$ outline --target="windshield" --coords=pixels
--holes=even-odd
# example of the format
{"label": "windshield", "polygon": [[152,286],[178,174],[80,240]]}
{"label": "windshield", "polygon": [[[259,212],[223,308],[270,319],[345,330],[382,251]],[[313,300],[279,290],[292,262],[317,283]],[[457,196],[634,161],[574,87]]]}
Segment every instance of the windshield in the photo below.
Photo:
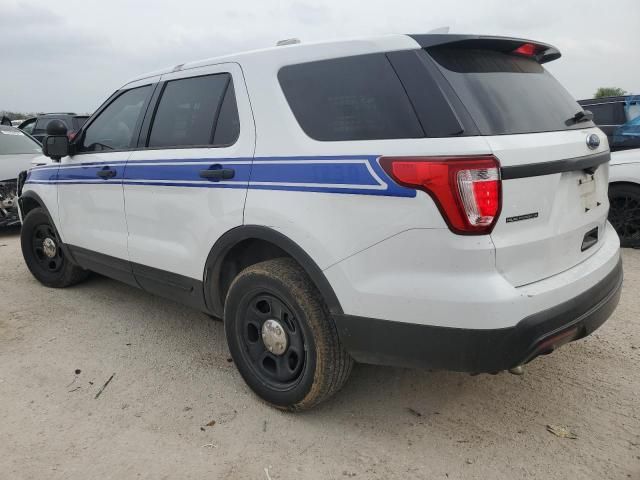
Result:
{"label": "windshield", "polygon": [[41,153],[41,146],[36,142],[17,129],[13,128],[0,127],[0,155],[31,154],[36,154]]}
{"label": "windshield", "polygon": [[594,126],[593,122],[571,120],[582,109],[566,90],[536,60],[526,57],[489,50],[446,47],[433,47],[427,51],[439,66],[440,70],[452,86],[477,125],[482,135],[494,135],[528,133],[574,129]]}

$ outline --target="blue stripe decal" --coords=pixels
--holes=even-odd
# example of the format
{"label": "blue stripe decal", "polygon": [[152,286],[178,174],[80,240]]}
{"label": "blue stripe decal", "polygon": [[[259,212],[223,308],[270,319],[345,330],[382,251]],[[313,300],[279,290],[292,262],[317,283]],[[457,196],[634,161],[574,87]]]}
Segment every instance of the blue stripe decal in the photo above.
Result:
{"label": "blue stripe decal", "polygon": [[[249,188],[253,189],[375,195],[403,197],[416,197],[416,190],[396,185],[378,164],[378,156],[349,156],[293,157],[220,158],[143,160],[100,162],[89,162],[81,164],[48,165],[34,168],[29,171],[26,184],[113,184],[171,186],[207,188]],[[235,175],[232,180],[214,181],[200,177],[200,171],[209,168],[214,165],[234,169]],[[116,175],[110,179],[102,179],[96,174],[106,167],[116,171]]]}

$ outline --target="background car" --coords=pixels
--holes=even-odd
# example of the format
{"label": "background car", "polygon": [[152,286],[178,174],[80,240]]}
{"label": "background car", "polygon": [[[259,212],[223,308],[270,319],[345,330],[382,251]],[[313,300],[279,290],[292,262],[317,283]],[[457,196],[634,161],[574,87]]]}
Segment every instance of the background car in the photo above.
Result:
{"label": "background car", "polygon": [[49,113],[28,119],[21,123],[18,128],[32,135],[38,142],[42,142],[42,140],[46,134],[46,128],[50,121],[55,120],[59,120],[63,122],[67,129],[69,140],[73,139],[76,134],[89,117],[86,115],[78,115],[74,113]]}
{"label": "background car", "polygon": [[31,167],[34,159],[42,155],[41,145],[27,134],[13,127],[0,125],[0,227],[11,226],[19,223],[17,204],[17,178],[20,172]]}
{"label": "background car", "polygon": [[580,100],[578,102],[582,107],[592,112],[594,116],[593,121],[601,128],[608,138],[611,151],[615,151],[632,148],[640,148],[640,95],[624,95],[626,96],[605,97],[592,99]]}
{"label": "background car", "polygon": [[609,220],[618,233],[622,246],[640,248],[640,149],[632,149],[622,151],[612,152],[610,167],[609,195],[610,203]]}
{"label": "background car", "polygon": [[23,131],[29,134],[32,134],[35,123],[36,122],[38,117],[32,117],[22,121],[17,127],[18,128]]}

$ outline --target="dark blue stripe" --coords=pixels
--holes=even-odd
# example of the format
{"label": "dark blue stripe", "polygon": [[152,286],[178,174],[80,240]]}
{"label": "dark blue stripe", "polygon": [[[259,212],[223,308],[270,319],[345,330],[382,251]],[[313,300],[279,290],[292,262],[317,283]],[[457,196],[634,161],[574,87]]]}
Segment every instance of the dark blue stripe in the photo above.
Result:
{"label": "dark blue stripe", "polygon": [[[109,162],[88,162],[77,166],[61,168],[35,168],[30,171],[27,183],[35,181],[69,184],[98,184],[102,182],[97,175],[98,171],[108,166],[116,171],[116,175],[113,179],[103,182],[111,184],[122,182],[126,184],[212,188],[247,188],[247,183],[234,184],[205,183],[199,174],[201,170],[217,165],[235,170],[233,181],[250,182],[248,188],[266,190],[301,191],[410,197],[415,197],[416,190],[399,186],[389,178],[379,165],[376,156],[351,156],[291,157],[258,157],[252,164],[236,164],[227,162],[247,161],[251,159],[243,158],[170,159],[133,161],[129,164],[123,161]],[[353,163],[312,163],[313,160],[329,161],[334,160],[353,160]],[[162,165],[162,163],[175,163],[181,161],[199,164],[171,165]],[[263,182],[282,183],[289,185],[255,185]],[[284,163],[303,159],[309,163]],[[183,183],[187,181],[203,182],[196,184]],[[373,176],[370,169],[374,171],[377,177]],[[275,161],[283,163],[266,163]],[[370,170],[364,162],[369,164]]]}
{"label": "dark blue stripe", "polygon": [[364,163],[342,164],[280,164],[254,163],[250,181],[256,182],[302,183],[327,184],[370,185],[376,186],[380,184],[372,175]]}
{"label": "dark blue stripe", "polygon": [[[204,181],[200,175],[200,171],[208,169],[213,164],[210,159],[209,164],[191,165],[158,165],[154,166],[146,165],[127,165],[124,180],[158,180],[177,181],[181,180],[198,181]],[[236,165],[238,164],[229,165],[224,163],[216,163],[215,165],[221,165],[221,168],[229,168],[234,169],[235,175],[232,181],[241,181],[248,182],[251,171],[251,165]]]}

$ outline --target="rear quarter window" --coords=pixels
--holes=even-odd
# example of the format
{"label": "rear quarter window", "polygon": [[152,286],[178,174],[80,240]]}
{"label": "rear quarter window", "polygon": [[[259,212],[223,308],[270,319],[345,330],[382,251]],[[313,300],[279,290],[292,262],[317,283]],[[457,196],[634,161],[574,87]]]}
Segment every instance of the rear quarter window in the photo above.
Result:
{"label": "rear quarter window", "polygon": [[370,54],[286,66],[280,69],[278,76],[281,87],[294,116],[305,133],[314,140],[329,141],[390,139],[424,137],[424,133],[401,83],[384,54]]}

